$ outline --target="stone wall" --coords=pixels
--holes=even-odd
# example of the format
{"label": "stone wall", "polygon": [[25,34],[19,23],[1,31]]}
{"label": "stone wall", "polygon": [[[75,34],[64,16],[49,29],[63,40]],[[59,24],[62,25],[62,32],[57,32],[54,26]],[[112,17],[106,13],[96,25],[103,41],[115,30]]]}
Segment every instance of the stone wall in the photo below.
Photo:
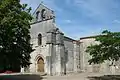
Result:
{"label": "stone wall", "polygon": [[116,64],[117,68],[116,66],[114,70],[112,68],[111,70],[110,61],[105,61],[105,63],[99,64],[95,64],[89,65],[88,61],[91,57],[88,52],[87,54],[86,51],[87,47],[91,45],[92,43],[92,45],[97,44],[99,44],[99,42],[95,41],[95,38],[83,38],[85,39],[80,39],[81,44],[80,45],[80,54],[81,58],[80,56],[81,59],[81,63],[80,61],[81,65],[81,69],[83,72],[87,72],[100,73],[107,73],[108,74],[114,72],[120,72],[119,65],[120,64],[119,61],[115,63],[118,63]]}
{"label": "stone wall", "polygon": [[81,70],[85,72],[87,71],[88,72],[92,72],[92,65],[89,65],[88,61],[90,58],[89,53],[86,53],[86,48],[93,43],[94,43],[94,39],[92,38],[88,39],[90,38],[86,39],[84,39],[80,40],[80,52],[81,66]]}
{"label": "stone wall", "polygon": [[[31,44],[33,44],[33,47],[34,51],[30,54],[31,56],[31,60],[29,61],[33,64],[30,65],[30,72],[37,72],[37,57],[43,57],[45,66],[44,68],[45,72],[46,73],[50,72],[48,71],[49,65],[48,66],[49,62],[48,64],[49,61],[47,61],[49,56],[51,55],[49,55],[50,51],[49,53],[50,48],[51,47],[46,44],[47,42],[47,32],[52,29],[55,28],[54,24],[52,19],[50,20],[49,20],[41,22],[34,24],[31,25],[30,34],[31,32],[30,36],[31,34]],[[42,36],[42,44],[40,45],[38,45],[38,36],[39,32]]]}
{"label": "stone wall", "polygon": [[[44,20],[47,20],[55,17],[54,11],[46,7],[45,5],[41,4],[40,4],[34,12],[32,16],[33,16],[32,24],[33,23],[35,23],[43,20],[41,15],[42,13],[43,8],[45,11],[45,16]],[[36,20],[36,18],[37,14],[36,14],[38,11],[38,20]]]}
{"label": "stone wall", "polygon": [[74,44],[71,42],[74,42],[68,39],[64,39],[64,43],[66,52],[65,54],[67,59],[66,64],[66,73],[69,73],[74,71],[74,53],[73,55]]}

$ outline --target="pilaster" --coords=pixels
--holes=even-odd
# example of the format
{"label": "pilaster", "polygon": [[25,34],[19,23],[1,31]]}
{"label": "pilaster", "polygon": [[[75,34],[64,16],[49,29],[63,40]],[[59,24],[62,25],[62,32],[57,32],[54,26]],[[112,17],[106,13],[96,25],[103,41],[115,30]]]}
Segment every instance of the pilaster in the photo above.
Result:
{"label": "pilaster", "polygon": [[58,30],[56,32],[56,65],[55,63],[56,67],[56,75],[60,75],[64,74],[65,68],[64,70],[65,66],[64,63],[65,65],[65,57],[64,52],[65,54],[64,49],[64,34],[62,33]]}
{"label": "pilaster", "polygon": [[56,29],[53,29],[48,32],[47,33],[47,41],[46,45],[48,46],[48,50],[47,63],[48,68],[47,71],[48,75],[54,75],[55,71],[55,47],[54,46],[56,42],[55,43],[56,38],[56,34],[55,33]]}
{"label": "pilaster", "polygon": [[52,52],[53,46],[52,44],[47,44],[48,46],[48,50],[47,63],[47,71],[48,75],[52,75],[52,54],[51,56]]}
{"label": "pilaster", "polygon": [[73,41],[74,47],[74,72],[76,72],[80,71],[80,43],[77,41]]}

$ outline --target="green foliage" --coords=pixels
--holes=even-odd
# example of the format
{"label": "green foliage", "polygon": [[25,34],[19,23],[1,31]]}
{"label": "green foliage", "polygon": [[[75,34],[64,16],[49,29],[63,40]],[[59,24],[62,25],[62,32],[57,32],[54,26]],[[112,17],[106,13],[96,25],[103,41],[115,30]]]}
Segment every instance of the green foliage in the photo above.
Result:
{"label": "green foliage", "polygon": [[118,61],[120,57],[120,32],[111,32],[106,30],[101,33],[103,34],[96,37],[94,38],[97,40],[94,40],[100,43],[98,44],[92,45],[87,47],[87,48],[86,52],[90,53],[90,54],[92,57],[93,58],[88,61],[91,65],[91,63],[97,64],[105,62],[107,60],[114,62],[114,61]]}
{"label": "green foliage", "polygon": [[30,53],[32,50],[32,48],[30,42],[30,33],[29,31],[30,27],[30,23],[29,23],[32,19],[30,12],[31,8],[26,9],[27,5],[25,4],[21,5],[20,2],[20,0],[0,0],[0,67],[5,70],[7,69],[11,69],[20,68],[21,66],[23,67],[29,65]]}

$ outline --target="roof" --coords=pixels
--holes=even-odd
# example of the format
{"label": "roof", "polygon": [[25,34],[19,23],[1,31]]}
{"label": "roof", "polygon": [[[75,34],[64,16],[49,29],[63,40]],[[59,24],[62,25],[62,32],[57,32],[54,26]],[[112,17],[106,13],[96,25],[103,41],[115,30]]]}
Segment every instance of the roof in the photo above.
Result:
{"label": "roof", "polygon": [[80,40],[83,39],[94,38],[100,36],[106,36],[102,34],[101,35],[97,35],[85,37],[80,38]]}
{"label": "roof", "polygon": [[69,37],[65,36],[63,37],[65,38],[72,41],[77,41]]}
{"label": "roof", "polygon": [[81,36],[80,40],[83,39],[94,38],[98,36],[101,36],[99,35],[94,35],[94,36],[82,37]]}

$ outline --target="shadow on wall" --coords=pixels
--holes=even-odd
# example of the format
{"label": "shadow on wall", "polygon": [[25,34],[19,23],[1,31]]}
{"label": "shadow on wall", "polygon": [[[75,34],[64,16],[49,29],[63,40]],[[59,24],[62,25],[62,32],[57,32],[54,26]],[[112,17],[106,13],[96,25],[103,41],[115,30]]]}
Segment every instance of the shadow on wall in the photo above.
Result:
{"label": "shadow on wall", "polygon": [[42,80],[44,78],[39,75],[30,75],[26,74],[28,75],[0,75],[0,80]]}
{"label": "shadow on wall", "polygon": [[88,77],[89,80],[120,80],[120,75],[106,75],[97,77],[96,76]]}
{"label": "shadow on wall", "polygon": [[69,50],[65,49],[65,75],[67,70],[66,69],[66,64],[67,64],[69,60],[68,59],[68,51]]}
{"label": "shadow on wall", "polygon": [[68,51],[69,50],[65,49],[65,65],[68,61]]}

